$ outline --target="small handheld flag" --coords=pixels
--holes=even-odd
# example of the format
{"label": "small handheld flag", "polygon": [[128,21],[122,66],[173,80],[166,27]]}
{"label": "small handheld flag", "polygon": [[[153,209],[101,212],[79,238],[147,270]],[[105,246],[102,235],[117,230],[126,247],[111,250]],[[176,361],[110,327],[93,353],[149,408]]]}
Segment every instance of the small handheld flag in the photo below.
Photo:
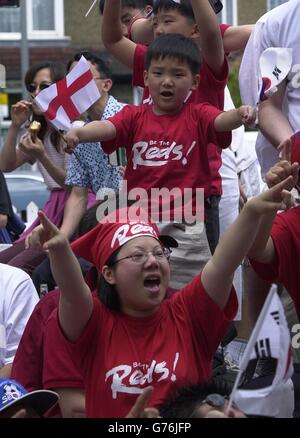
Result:
{"label": "small handheld flag", "polygon": [[89,64],[86,59],[82,56],[76,66],[70,71],[66,77],[42,91],[36,96],[35,101],[45,116],[57,130],[69,131],[72,127],[72,122],[76,119],[96,102],[101,96],[93,77]]}

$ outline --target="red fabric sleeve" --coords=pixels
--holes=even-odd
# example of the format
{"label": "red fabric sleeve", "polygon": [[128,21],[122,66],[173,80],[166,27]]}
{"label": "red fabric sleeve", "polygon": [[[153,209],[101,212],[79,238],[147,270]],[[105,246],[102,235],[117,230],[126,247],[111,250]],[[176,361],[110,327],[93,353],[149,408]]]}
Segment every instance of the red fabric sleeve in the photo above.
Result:
{"label": "red fabric sleeve", "polygon": [[134,55],[134,65],[133,70],[132,85],[135,86],[139,86],[144,88],[144,78],[143,73],[145,69],[145,59],[147,50],[147,46],[138,44],[136,47]]}

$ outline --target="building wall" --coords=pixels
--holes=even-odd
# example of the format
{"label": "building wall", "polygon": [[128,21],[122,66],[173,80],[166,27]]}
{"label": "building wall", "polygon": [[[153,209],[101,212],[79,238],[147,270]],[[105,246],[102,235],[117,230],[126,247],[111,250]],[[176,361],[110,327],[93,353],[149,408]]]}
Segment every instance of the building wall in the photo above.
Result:
{"label": "building wall", "polygon": [[85,15],[92,1],[72,0],[64,0],[65,20],[65,34],[71,37],[73,47],[88,48],[92,48],[96,50],[103,50],[103,45],[101,41],[100,26],[101,18],[98,9],[98,3],[86,18]]}
{"label": "building wall", "polygon": [[238,24],[250,24],[254,23],[266,12],[267,4],[267,0],[237,0],[238,8]]}

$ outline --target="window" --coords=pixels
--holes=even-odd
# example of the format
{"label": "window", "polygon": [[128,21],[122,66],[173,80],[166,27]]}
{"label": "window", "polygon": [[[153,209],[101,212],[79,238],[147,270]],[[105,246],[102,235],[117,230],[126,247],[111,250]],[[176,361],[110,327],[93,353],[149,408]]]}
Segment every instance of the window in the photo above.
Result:
{"label": "window", "polygon": [[267,9],[269,10],[274,8],[282,4],[287,2],[289,0],[267,0]]}
{"label": "window", "polygon": [[223,0],[223,8],[218,15],[220,23],[225,23],[235,25],[237,25],[237,0]]}
{"label": "window", "polygon": [[[27,20],[28,39],[39,39],[60,38],[64,37],[64,4],[63,0],[26,0]],[[21,39],[20,28],[20,8],[6,8],[1,8],[0,21],[0,34],[2,39]]]}

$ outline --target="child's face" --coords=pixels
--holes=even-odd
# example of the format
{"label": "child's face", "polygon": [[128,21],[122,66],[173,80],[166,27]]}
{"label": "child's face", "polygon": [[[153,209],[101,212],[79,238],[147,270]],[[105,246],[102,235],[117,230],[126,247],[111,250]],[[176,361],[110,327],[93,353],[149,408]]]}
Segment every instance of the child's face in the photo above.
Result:
{"label": "child's face", "polygon": [[173,58],[166,57],[163,59],[153,59],[148,70],[144,72],[145,86],[149,86],[149,91],[153,101],[153,112],[159,115],[174,113],[178,112],[182,107],[190,91],[198,87],[199,81],[199,75],[193,75],[186,61],[183,63],[178,60]]}
{"label": "child's face", "polygon": [[138,9],[127,6],[123,6],[121,12],[121,18],[122,30],[123,36],[128,37],[128,29],[133,19],[143,15],[143,10]]}
{"label": "child's face", "polygon": [[161,9],[156,14],[153,19],[153,29],[154,37],[167,33],[178,33],[183,35],[187,37],[194,37],[197,33],[197,28],[196,24],[181,14],[178,10],[174,9],[166,10]]}

